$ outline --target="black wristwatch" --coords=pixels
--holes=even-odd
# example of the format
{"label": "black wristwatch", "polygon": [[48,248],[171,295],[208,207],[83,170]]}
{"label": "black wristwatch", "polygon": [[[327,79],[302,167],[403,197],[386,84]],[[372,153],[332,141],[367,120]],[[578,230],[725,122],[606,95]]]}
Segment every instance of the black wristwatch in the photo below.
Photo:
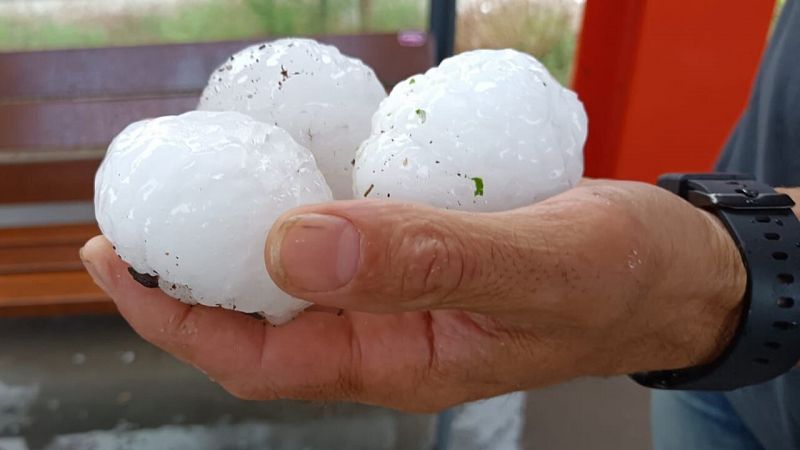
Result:
{"label": "black wristwatch", "polygon": [[705,365],[681,369],[638,373],[630,376],[639,383],[651,388],[686,390],[730,390],[767,381],[791,370],[800,360],[800,237],[800,223],[792,210],[794,203],[790,197],[776,192],[772,187],[754,180],[752,176],[736,174],[667,174],[659,179],[658,185],[678,195],[691,203],[716,215],[724,224],[736,243],[747,271],[747,284],[740,323],[728,347],[717,360]]}

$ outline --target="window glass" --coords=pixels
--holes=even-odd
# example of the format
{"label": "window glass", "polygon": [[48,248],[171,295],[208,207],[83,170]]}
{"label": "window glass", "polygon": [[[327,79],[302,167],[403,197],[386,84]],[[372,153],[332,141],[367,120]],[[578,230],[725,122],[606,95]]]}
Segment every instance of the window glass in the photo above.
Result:
{"label": "window glass", "polygon": [[340,34],[392,31],[406,29],[422,29],[426,27],[429,4],[427,0],[0,0],[0,51],[135,45],[158,43],[193,42],[253,38],[266,35]]}
{"label": "window glass", "polygon": [[514,48],[536,56],[560,82],[567,84],[570,78],[574,53],[583,10],[584,0],[460,0],[458,6],[458,17],[456,43],[457,52],[479,48]]}

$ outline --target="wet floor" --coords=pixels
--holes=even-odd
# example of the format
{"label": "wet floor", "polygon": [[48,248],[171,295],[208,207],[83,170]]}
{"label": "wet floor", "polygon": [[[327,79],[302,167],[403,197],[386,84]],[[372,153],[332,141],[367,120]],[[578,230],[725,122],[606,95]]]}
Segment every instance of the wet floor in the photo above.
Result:
{"label": "wet floor", "polygon": [[344,404],[311,404],[285,401],[267,402],[248,402],[235,399],[199,372],[144,342],[117,316],[0,320],[0,449],[8,450],[24,443],[26,449],[190,449],[305,449],[425,449],[432,447],[435,421],[429,416],[403,414],[383,409]]}
{"label": "wet floor", "polygon": [[[434,445],[435,417],[408,415],[378,408],[340,404],[317,405],[297,402],[245,402],[233,398],[201,373],[144,342],[117,316],[25,319],[0,319],[0,450],[75,449],[119,450],[124,449],[345,449],[430,449]],[[582,380],[529,393],[521,449],[649,449],[648,392],[624,378]],[[452,442],[470,443],[469,434]]]}

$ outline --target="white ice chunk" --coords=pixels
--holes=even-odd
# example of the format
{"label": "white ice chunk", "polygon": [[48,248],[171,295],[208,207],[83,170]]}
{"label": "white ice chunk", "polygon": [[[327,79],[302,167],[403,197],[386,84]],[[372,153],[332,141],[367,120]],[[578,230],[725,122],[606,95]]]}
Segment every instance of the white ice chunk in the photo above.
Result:
{"label": "white ice chunk", "polygon": [[357,155],[354,176],[355,197],[386,198],[416,201],[443,208],[474,211],[501,211],[528,205],[564,191],[577,184],[583,173],[583,148],[587,135],[587,116],[575,93],[561,86],[534,57],[514,50],[479,50],[461,54],[443,61],[440,66],[399,83],[373,116],[371,137],[363,143]]}
{"label": "white ice chunk", "polygon": [[186,114],[136,122],[126,128],[112,143],[95,179],[95,204],[97,220],[104,235],[111,241],[119,255],[139,273],[158,276],[159,285],[167,294],[186,302],[227,308],[249,313],[262,313],[273,323],[285,322],[309,304],[281,291],[267,274],[264,258],[264,245],[269,230],[280,214],[296,206],[332,200],[331,193],[310,152],[294,141],[286,131],[235,112],[191,112]]}
{"label": "white ice chunk", "polygon": [[251,46],[235,54],[212,74],[198,106],[199,110],[236,111],[250,115],[260,121],[284,128],[298,143],[311,150],[336,199],[352,199],[352,162],[359,145],[370,135],[370,119],[387,94],[372,69],[359,60],[342,55],[337,48],[308,39],[282,39],[275,41]]}

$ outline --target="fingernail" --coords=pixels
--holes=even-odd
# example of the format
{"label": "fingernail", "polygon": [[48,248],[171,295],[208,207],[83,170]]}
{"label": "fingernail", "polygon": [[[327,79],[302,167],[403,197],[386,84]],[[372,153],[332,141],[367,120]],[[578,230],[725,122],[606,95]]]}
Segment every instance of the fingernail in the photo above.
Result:
{"label": "fingernail", "polygon": [[269,251],[273,267],[293,286],[309,292],[326,292],[342,287],[352,280],[358,270],[361,238],[359,232],[350,221],[339,217],[315,214],[305,214],[293,218],[282,225],[279,237],[273,245],[277,251]]}
{"label": "fingernail", "polygon": [[102,289],[107,292],[108,291],[107,284],[107,277],[102,271],[98,269],[96,265],[88,259],[86,258],[83,246],[79,251],[79,255],[82,262],[85,268],[95,283]]}

